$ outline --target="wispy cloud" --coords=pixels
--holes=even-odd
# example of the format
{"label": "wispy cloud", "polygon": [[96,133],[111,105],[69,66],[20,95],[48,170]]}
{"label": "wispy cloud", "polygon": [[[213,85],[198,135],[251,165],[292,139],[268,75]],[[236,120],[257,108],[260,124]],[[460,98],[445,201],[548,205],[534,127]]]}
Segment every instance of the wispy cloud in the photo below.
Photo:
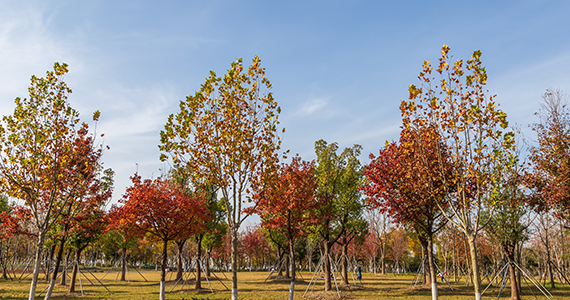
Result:
{"label": "wispy cloud", "polygon": [[325,107],[328,103],[328,99],[320,98],[316,98],[304,103],[303,106],[299,112],[300,114],[305,115],[311,115],[317,111],[320,110]]}

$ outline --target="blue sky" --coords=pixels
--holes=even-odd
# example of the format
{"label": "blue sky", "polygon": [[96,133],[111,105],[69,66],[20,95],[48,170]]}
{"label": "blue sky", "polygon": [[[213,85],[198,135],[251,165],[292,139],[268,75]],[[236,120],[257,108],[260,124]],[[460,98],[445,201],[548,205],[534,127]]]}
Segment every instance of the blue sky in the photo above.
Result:
{"label": "blue sky", "polygon": [[26,97],[31,74],[44,75],[55,61],[69,63],[70,72],[65,79],[74,91],[69,102],[88,120],[94,110],[100,110],[102,115],[97,130],[105,135],[105,143],[112,148],[104,154],[105,166],[116,170],[115,201],[120,198],[129,182],[128,177],[137,170],[144,177],[158,176],[164,166],[159,161],[159,133],[169,114],[177,112],[179,101],[198,90],[211,69],[221,76],[237,57],[249,63],[255,54],[259,56],[273,85],[272,92],[282,108],[281,121],[287,132],[283,135],[283,146],[306,159],[314,159],[313,144],[318,139],[339,143],[341,148],[360,143],[364,148],[362,161],[367,162],[369,153],[376,153],[385,141],[397,139],[400,123],[399,102],[407,97],[407,85],[416,84],[423,60],[437,60],[442,44],[448,44],[454,57],[468,59],[472,51],[480,49],[489,77],[488,88],[513,123],[518,123],[529,136],[528,124],[538,120],[532,115],[538,110],[542,92],[551,87],[570,91],[570,2],[562,1],[154,1],[0,1],[0,115],[12,114],[14,97]]}

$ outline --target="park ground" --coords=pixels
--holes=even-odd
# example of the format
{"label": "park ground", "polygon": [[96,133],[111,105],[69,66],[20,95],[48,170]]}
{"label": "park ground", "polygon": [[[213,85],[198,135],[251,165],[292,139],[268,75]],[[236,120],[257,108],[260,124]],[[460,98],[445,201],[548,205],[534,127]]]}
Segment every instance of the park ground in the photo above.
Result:
{"label": "park ground", "polygon": [[[158,299],[159,281],[159,272],[146,270],[140,274],[131,269],[128,275],[129,282],[118,282],[118,273],[114,270],[93,269],[90,273],[85,270],[81,279],[82,295],[78,281],[77,286],[77,293],[69,294],[67,288],[56,285],[52,299]],[[396,276],[388,275],[384,276],[364,273],[362,283],[357,283],[356,287],[340,287],[340,299],[431,299],[431,293],[428,288],[419,286],[412,287],[413,274],[400,275]],[[188,300],[207,299],[229,299],[231,294],[224,286],[231,287],[230,273],[215,273],[221,279],[210,278],[211,287],[214,292],[210,291],[208,283],[204,278],[202,285],[203,289],[199,291],[194,289],[193,275],[186,283],[181,281],[173,288],[176,282],[174,278],[175,274],[167,273],[166,299],[184,299]],[[265,281],[269,274],[268,272],[239,272],[238,277],[239,299],[287,299],[290,282],[288,280],[271,278]],[[332,292],[323,292],[324,280],[318,280],[312,292],[308,291],[304,298],[303,296],[313,275],[312,273],[302,272],[295,289],[295,299],[338,299],[336,289]],[[0,280],[0,299],[27,299],[30,282],[30,277],[20,280]],[[465,281],[451,283],[452,290],[446,285],[439,284],[439,299],[473,299],[473,287],[465,285]],[[522,299],[546,299],[535,287],[530,291],[523,281]],[[570,287],[559,285],[557,289],[551,292],[554,299],[570,299]],[[490,287],[483,295],[483,299],[497,299],[499,288]],[[44,278],[40,277],[36,296],[48,285]],[[507,286],[500,296],[501,299],[510,299],[510,292]],[[96,277],[110,290],[108,291],[92,277]],[[483,287],[487,286],[488,282],[484,280]],[[35,299],[43,299],[43,294]]]}

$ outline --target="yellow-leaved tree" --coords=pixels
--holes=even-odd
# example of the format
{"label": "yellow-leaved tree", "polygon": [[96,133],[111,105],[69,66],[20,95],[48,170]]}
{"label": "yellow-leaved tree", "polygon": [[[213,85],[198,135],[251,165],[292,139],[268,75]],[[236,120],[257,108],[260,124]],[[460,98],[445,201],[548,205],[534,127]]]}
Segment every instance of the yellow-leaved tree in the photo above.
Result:
{"label": "yellow-leaved tree", "polygon": [[[439,199],[436,203],[447,220],[458,228],[467,236],[474,282],[475,299],[481,300],[481,284],[476,243],[477,233],[487,225],[482,219],[482,215],[491,216],[497,207],[498,196],[505,187],[502,178],[509,166],[507,158],[512,157],[514,148],[514,133],[507,130],[508,124],[505,113],[498,108],[493,96],[489,96],[484,89],[487,81],[487,73],[480,60],[481,51],[474,51],[470,59],[465,62],[460,59],[453,61],[449,54],[450,48],[444,44],[441,51],[442,55],[435,71],[429,61],[424,62],[423,69],[418,77],[422,86],[409,85],[409,100],[401,102],[401,109],[404,128],[433,128],[442,141],[443,145],[437,162],[429,166],[428,151],[420,148],[418,152],[419,157],[418,162],[443,174],[432,178],[427,178],[427,185],[433,189],[437,186],[436,177],[446,181],[450,178],[452,182],[445,182],[441,186],[446,189],[444,199]],[[444,176],[447,163],[452,165],[452,176]],[[448,157],[443,155],[444,152],[450,153]]]}
{"label": "yellow-leaved tree", "polygon": [[280,110],[270,91],[271,85],[265,74],[265,70],[261,66],[261,60],[256,55],[248,68],[244,69],[242,59],[233,62],[227,73],[222,77],[217,76],[212,70],[199,91],[180,102],[178,113],[170,115],[161,135],[161,160],[171,159],[175,165],[185,168],[198,178],[205,180],[218,187],[225,204],[227,220],[232,242],[232,299],[238,299],[237,284],[237,253],[238,231],[242,223],[252,212],[244,213],[244,207],[249,202],[253,202],[251,186],[262,186],[275,174],[279,159],[280,140],[277,129]]}

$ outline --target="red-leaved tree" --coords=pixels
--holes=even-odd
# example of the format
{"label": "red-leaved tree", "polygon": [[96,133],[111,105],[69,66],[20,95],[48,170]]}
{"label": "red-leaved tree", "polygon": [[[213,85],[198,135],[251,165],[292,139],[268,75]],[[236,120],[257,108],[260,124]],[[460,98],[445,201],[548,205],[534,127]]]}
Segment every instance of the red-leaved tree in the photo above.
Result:
{"label": "red-leaved tree", "polygon": [[141,235],[148,233],[155,238],[163,243],[162,254],[160,290],[160,299],[165,300],[165,269],[167,262],[167,242],[189,237],[205,229],[204,224],[210,217],[202,195],[192,195],[186,194],[179,190],[168,180],[160,178],[153,180],[149,179],[142,181],[140,176],[136,174],[131,177],[133,186],[129,187],[120,202],[124,205],[117,208],[117,215],[120,217],[118,223],[125,223],[133,225],[133,230]]}
{"label": "red-leaved tree", "polygon": [[420,130],[406,128],[402,130],[399,143],[394,142],[386,144],[377,157],[370,155],[372,161],[366,168],[364,172],[368,179],[367,183],[363,188],[372,205],[380,208],[381,212],[388,212],[395,222],[414,229],[418,234],[419,239],[425,254],[424,261],[425,270],[429,272],[433,298],[437,299],[436,273],[434,268],[433,255],[433,235],[446,223],[436,201],[441,201],[452,189],[451,183],[453,166],[449,162],[448,155],[437,133],[427,128]]}
{"label": "red-leaved tree", "polygon": [[289,299],[293,299],[295,282],[295,263],[294,248],[295,240],[306,234],[306,228],[313,219],[310,214],[313,210],[316,204],[315,195],[317,188],[317,183],[315,177],[315,162],[302,161],[299,156],[295,156],[290,164],[283,165],[278,172],[276,180],[270,184],[266,185],[258,191],[258,197],[263,198],[259,203],[256,210],[262,219],[263,226],[271,230],[279,231],[285,234],[289,244],[290,263],[292,272],[289,295]]}

